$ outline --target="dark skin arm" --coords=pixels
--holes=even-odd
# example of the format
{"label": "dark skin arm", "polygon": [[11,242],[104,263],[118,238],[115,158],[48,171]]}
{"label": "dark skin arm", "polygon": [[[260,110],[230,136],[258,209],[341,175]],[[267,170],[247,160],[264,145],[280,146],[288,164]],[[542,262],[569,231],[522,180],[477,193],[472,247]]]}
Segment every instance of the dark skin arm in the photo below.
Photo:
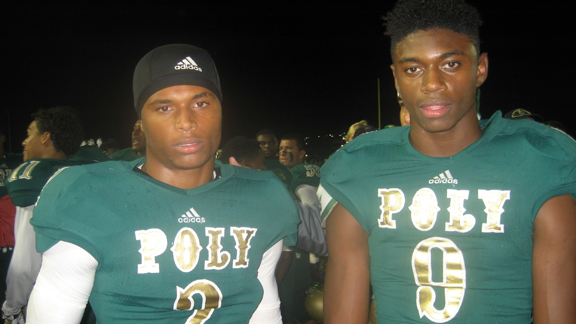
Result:
{"label": "dark skin arm", "polygon": [[351,214],[341,205],[337,204],[330,214],[327,223],[327,238],[329,253],[324,290],[324,324],[364,324],[368,323],[370,295],[370,281],[369,264],[370,260],[368,246],[368,234]]}
{"label": "dark skin arm", "polygon": [[569,194],[549,199],[540,209],[534,222],[533,247],[533,292],[534,324],[549,324],[576,323],[576,202]]}

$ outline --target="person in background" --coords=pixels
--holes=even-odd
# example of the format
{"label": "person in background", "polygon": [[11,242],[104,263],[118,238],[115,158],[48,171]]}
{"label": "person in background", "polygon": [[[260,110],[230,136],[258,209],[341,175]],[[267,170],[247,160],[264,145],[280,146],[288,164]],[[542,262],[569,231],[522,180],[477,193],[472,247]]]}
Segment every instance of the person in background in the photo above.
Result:
{"label": "person in background", "polygon": [[116,151],[116,152],[110,155],[113,160],[132,161],[142,157],[146,155],[146,140],[145,135],[141,128],[141,120],[137,120],[134,126],[133,131],[131,135],[132,141],[132,146],[128,148]]}

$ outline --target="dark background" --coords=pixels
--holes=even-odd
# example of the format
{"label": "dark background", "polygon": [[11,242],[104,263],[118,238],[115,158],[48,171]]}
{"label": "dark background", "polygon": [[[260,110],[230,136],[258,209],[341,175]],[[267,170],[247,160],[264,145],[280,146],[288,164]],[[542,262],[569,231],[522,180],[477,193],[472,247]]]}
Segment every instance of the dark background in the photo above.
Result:
{"label": "dark background", "polygon": [[[235,135],[253,136],[262,128],[271,128],[279,135],[286,132],[295,132],[314,138],[344,133],[352,123],[364,119],[378,127],[378,79],[380,83],[381,126],[399,123],[396,94],[390,69],[389,40],[383,33],[381,16],[393,7],[392,1],[308,2],[289,1],[236,3],[229,5],[191,1],[157,5],[139,3],[110,6],[103,3],[80,2],[69,6],[49,4],[12,3],[12,9],[3,8],[0,14],[2,73],[0,121],[5,127],[9,126],[11,150],[19,153],[33,111],[58,105],[72,106],[81,112],[85,126],[86,138],[117,138],[125,148],[130,145],[130,133],[137,118],[133,108],[131,80],[134,67],[142,56],[155,47],[170,43],[189,43],[206,49],[212,54],[220,73],[224,100],[223,143]],[[547,120],[560,120],[573,135],[572,123],[576,114],[572,94],[576,91],[574,54],[576,49],[570,3],[542,2],[529,7],[506,1],[470,1],[480,10],[484,23],[481,30],[482,50],[489,53],[489,77],[482,87],[481,112],[485,119],[498,109],[506,112],[515,108],[524,108],[541,115]]]}

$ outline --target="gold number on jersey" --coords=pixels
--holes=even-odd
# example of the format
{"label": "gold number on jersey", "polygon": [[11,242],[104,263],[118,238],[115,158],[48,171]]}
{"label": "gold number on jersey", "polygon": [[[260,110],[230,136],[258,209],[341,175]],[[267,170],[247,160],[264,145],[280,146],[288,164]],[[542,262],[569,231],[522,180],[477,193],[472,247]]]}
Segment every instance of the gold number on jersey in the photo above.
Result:
{"label": "gold number on jersey", "polygon": [[21,179],[25,179],[28,180],[32,178],[31,176],[32,170],[42,161],[31,161],[27,167],[25,168],[23,173],[17,178]]}
{"label": "gold number on jersey", "polygon": [[392,219],[392,215],[402,210],[404,206],[405,202],[405,197],[403,192],[399,189],[395,188],[389,189],[378,189],[378,195],[381,199],[382,202],[380,206],[381,211],[381,215],[379,221],[379,227],[383,228],[387,228],[396,229],[396,221]]}
{"label": "gold number on jersey", "polygon": [[[22,164],[15,169],[12,173],[8,181],[10,182],[14,181],[18,179],[27,179],[27,180],[31,179],[31,174],[33,170],[41,161],[29,161],[31,162],[26,162]],[[22,168],[25,167],[23,174],[19,176],[16,175],[18,174],[20,169]]]}
{"label": "gold number on jersey", "polygon": [[320,177],[320,170],[318,166],[314,165],[305,165],[306,172],[306,176],[308,177],[312,177],[317,176],[315,177]]}
{"label": "gold number on jersey", "polygon": [[204,323],[209,319],[216,308],[220,308],[221,306],[223,296],[218,286],[212,281],[201,279],[203,280],[197,280],[189,284],[186,288],[176,287],[177,295],[174,305],[174,310],[194,310],[194,304],[193,295],[199,294],[202,300],[202,304],[200,308],[195,310],[193,314],[187,319],[186,324],[200,324]]}
{"label": "gold number on jersey", "polygon": [[[418,244],[414,250],[412,258],[412,265],[415,282],[419,287],[416,294],[416,303],[420,317],[426,316],[430,320],[436,323],[443,323],[452,319],[458,313],[463,301],[466,285],[466,274],[463,255],[459,248],[449,239],[437,237],[433,237],[422,241]],[[437,248],[443,253],[443,280],[440,282],[432,282],[431,250]],[[437,287],[444,288],[445,298],[445,305],[443,309],[439,310],[434,307],[436,296],[433,287]]]}

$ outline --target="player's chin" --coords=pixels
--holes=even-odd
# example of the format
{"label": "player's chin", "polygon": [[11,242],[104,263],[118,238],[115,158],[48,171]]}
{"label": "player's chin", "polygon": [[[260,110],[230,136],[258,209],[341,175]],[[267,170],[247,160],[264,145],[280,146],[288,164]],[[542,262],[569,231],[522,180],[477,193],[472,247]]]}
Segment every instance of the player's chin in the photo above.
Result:
{"label": "player's chin", "polygon": [[179,169],[188,170],[201,168],[206,167],[212,168],[214,164],[215,155],[196,154],[190,154],[181,156],[173,160],[174,165]]}

